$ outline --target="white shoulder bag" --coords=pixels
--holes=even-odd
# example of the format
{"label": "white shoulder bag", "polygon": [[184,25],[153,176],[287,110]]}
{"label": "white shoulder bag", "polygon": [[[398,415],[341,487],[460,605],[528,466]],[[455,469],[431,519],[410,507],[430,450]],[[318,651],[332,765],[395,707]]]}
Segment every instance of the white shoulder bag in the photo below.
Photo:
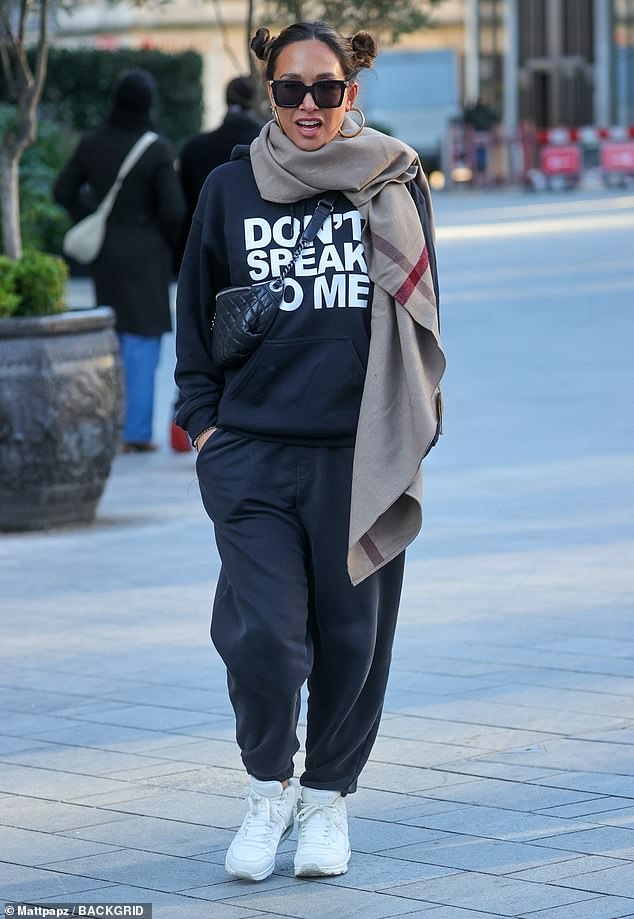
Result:
{"label": "white shoulder bag", "polygon": [[90,264],[98,257],[104,242],[107,220],[116,200],[118,193],[125,178],[149,146],[158,138],[158,134],[152,131],[148,131],[142,135],[127,154],[119,170],[114,183],[94,213],[91,214],[77,223],[65,234],[63,242],[63,253],[82,264]]}

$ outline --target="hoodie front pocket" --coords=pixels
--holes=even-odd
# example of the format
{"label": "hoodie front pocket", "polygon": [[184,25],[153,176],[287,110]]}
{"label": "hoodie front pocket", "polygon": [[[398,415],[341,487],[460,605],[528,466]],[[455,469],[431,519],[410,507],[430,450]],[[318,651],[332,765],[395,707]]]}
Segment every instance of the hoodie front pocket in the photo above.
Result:
{"label": "hoodie front pocket", "polygon": [[292,435],[327,437],[355,432],[366,371],[350,338],[302,338],[290,340],[267,339],[229,383],[223,394],[219,411],[224,423],[244,430],[267,431],[277,436]]}

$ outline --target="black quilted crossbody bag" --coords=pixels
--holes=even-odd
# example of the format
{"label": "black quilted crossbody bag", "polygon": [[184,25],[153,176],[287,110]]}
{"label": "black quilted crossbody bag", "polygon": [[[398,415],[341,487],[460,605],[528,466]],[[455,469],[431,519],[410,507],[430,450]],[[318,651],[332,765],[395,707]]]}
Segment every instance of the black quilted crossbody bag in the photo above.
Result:
{"label": "black quilted crossbody bag", "polygon": [[225,288],[216,295],[215,315],[212,324],[212,358],[219,367],[228,368],[241,364],[249,357],[269,331],[279,310],[284,295],[285,279],[306,246],[313,242],[327,217],[332,214],[337,193],[331,191],[320,200],[314,213],[292,254],[291,260],[279,276],[268,281],[246,286]]}

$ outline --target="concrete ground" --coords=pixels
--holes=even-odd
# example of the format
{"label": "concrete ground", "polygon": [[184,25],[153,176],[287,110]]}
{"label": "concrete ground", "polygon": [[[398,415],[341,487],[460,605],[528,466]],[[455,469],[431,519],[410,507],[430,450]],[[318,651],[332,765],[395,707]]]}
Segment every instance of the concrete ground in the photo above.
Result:
{"label": "concrete ground", "polygon": [[[94,526],[87,529],[0,537],[0,718],[0,900],[38,902],[152,902],[155,917],[362,919],[405,916],[409,919],[614,919],[634,916],[634,475],[632,344],[634,340],[634,196],[596,191],[590,194],[455,193],[436,199],[447,369],[445,436],[426,464],[426,526],[410,552],[394,663],[380,736],[349,809],[353,859],[345,877],[297,881],[292,875],[293,842],[283,844],[276,872],[260,885],[232,880],[223,872],[224,851],[242,817],[246,782],[236,751],[222,665],[208,642],[208,618],[218,563],[209,525],[200,506],[192,455],[172,455],[166,444],[174,342],[165,341],[157,413],[158,454],[118,456]],[[85,288],[75,283],[72,297],[82,299]]]}

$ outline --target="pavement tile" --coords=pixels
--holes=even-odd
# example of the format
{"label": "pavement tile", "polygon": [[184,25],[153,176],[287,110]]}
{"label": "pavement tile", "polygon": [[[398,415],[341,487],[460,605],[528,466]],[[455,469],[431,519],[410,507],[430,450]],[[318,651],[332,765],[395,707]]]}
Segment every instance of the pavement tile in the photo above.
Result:
{"label": "pavement tile", "polygon": [[91,712],[82,718],[75,714],[77,720],[93,723],[104,724],[149,730],[167,731],[181,729],[188,729],[206,723],[209,719],[209,712],[193,711],[188,711],[184,709],[172,709],[162,706],[143,705],[115,706],[108,709],[103,705],[103,711],[97,710]]}
{"label": "pavement tile", "polygon": [[[427,828],[487,838],[526,842],[559,833],[570,833],[571,825],[569,820],[513,810],[477,805],[454,812],[432,815],[400,821],[408,825],[423,826]],[[593,824],[586,821],[575,825],[578,829],[581,825],[589,827]]]}
{"label": "pavement tile", "polygon": [[388,703],[387,710],[408,715],[410,708],[428,718],[455,720],[510,729],[543,732],[567,736],[576,735],[584,731],[603,730],[610,725],[615,727],[628,726],[629,721],[620,714],[611,716],[601,713],[561,711],[552,707],[552,699],[546,698],[551,704],[547,707],[541,707],[535,698],[532,705],[516,705],[498,701],[495,697],[483,699],[469,698],[448,699],[442,702],[432,701],[424,694],[408,694],[403,696],[398,706]]}
{"label": "pavement tile", "polygon": [[381,738],[395,738],[432,743],[453,744],[487,750],[501,750],[507,747],[516,747],[521,744],[532,744],[548,739],[549,735],[542,732],[527,731],[418,717],[411,715],[388,715],[381,720]]}
{"label": "pavement tile", "polygon": [[60,802],[28,796],[7,795],[0,797],[0,826],[11,826],[27,830],[38,830],[42,832],[57,833],[83,827],[119,821],[124,818],[112,812],[66,802]]}
{"label": "pavement tile", "polygon": [[556,860],[542,863],[539,867],[513,872],[512,876],[519,879],[549,883],[570,879],[576,876],[603,869],[629,865],[632,863],[625,860],[592,855],[586,856],[575,856],[564,861]]}
{"label": "pavement tile", "polygon": [[[213,827],[194,825],[189,822],[148,817],[122,817],[113,822],[78,828],[72,831],[72,839],[90,840],[109,845],[161,854],[181,856],[197,856],[217,847],[227,848],[233,838],[234,832]],[[71,835],[66,831],[65,836]]]}
{"label": "pavement tile", "polygon": [[148,777],[145,782],[148,786],[169,788],[177,790],[192,791],[201,793],[231,795],[246,798],[248,791],[248,782],[243,766],[230,769],[218,766],[214,767],[206,766],[204,768],[183,770]]}
{"label": "pavement tile", "polygon": [[595,827],[591,829],[583,829],[549,838],[542,838],[535,840],[535,845],[547,847],[554,847],[582,853],[602,855],[617,858],[634,859],[634,829],[615,827]]}
{"label": "pavement tile", "polygon": [[[337,877],[327,878],[327,884],[335,886],[361,890],[390,892],[390,888],[399,885],[452,874],[454,870],[443,866],[429,865],[402,859],[391,853],[387,857],[383,854],[370,853],[361,851],[355,845],[349,871],[345,874]],[[279,870],[286,870],[292,877],[294,850],[294,846],[284,859],[278,859]]]}
{"label": "pavement tile", "polygon": [[628,775],[618,775],[611,772],[591,772],[568,770],[563,770],[541,779],[539,783],[547,786],[587,792],[591,794],[621,796],[628,804],[632,797],[633,783],[632,777]]}
{"label": "pavement tile", "polygon": [[623,713],[629,710],[630,696],[621,694],[586,692],[554,687],[526,686],[511,683],[500,692],[500,688],[476,690],[471,697],[483,700],[490,698],[495,702],[503,695],[505,704],[532,709],[538,707],[558,713],[574,713],[584,715],[590,714],[607,716],[613,718],[623,718]]}
{"label": "pavement tile", "polygon": [[93,805],[115,813],[180,820],[195,824],[223,829],[238,828],[244,815],[244,802],[233,797],[183,791],[167,792],[163,789],[157,787],[152,795],[147,794],[149,789],[145,787],[143,795],[123,801],[105,802],[94,801]]}
{"label": "pavement tile", "polygon": [[401,823],[396,824],[386,820],[368,819],[349,815],[349,830],[352,850],[369,853],[389,850],[393,848],[440,838],[446,835],[440,831],[408,826]]}
{"label": "pavement tile", "polygon": [[593,898],[579,903],[547,910],[527,913],[523,913],[518,919],[628,919],[634,915],[631,902],[614,897],[593,897]]}
{"label": "pavement tile", "polygon": [[595,796],[579,802],[548,807],[540,811],[551,816],[566,818],[587,817],[590,822],[605,823],[607,818],[612,817],[616,819],[620,816],[627,823],[629,818],[634,812],[634,798],[633,804],[628,806],[627,799],[604,795],[602,796]]}
{"label": "pavement tile", "polygon": [[381,790],[385,788],[395,788],[404,793],[424,792],[428,789],[448,786],[463,783],[465,776],[452,774],[421,767],[378,763],[371,759],[363,770],[363,782],[365,787]]}
{"label": "pavement tile", "polygon": [[152,753],[156,750],[174,748],[184,741],[180,735],[123,726],[97,723],[85,721],[81,722],[75,721],[72,727],[66,727],[55,730],[37,732],[37,739],[75,746],[111,750],[126,753]]}
{"label": "pavement tile", "polygon": [[387,737],[379,735],[374,745],[372,758],[374,763],[381,764],[400,765],[418,767],[430,765],[436,765],[460,756],[472,755],[472,749],[468,747],[438,742],[430,742]]}
{"label": "pavement tile", "polygon": [[38,900],[49,898],[62,902],[71,899],[76,899],[80,893],[92,891],[102,886],[99,882],[81,876],[77,877],[47,868],[38,868],[0,861],[0,876],[2,880],[1,895],[5,901]]}
{"label": "pavement tile", "polygon": [[[507,759],[557,769],[570,769],[575,767],[581,762],[598,772],[612,771],[621,775],[634,777],[634,758],[630,744],[625,744],[585,741],[562,738],[544,742],[530,747],[495,753],[495,759],[499,762],[503,762]],[[630,701],[622,703],[630,705]]]}
{"label": "pavement tile", "polygon": [[627,828],[634,829],[634,805],[627,807],[622,807],[606,811],[601,811],[592,815],[588,819],[593,823],[603,825],[609,825]]}
{"label": "pavement tile", "polygon": [[[229,738],[197,739],[182,737],[179,743],[172,744],[163,750],[154,752],[153,756],[169,764],[175,762],[180,764],[217,766],[232,768],[240,763],[240,758],[236,743],[234,734]],[[174,735],[169,735],[171,740]]]}
{"label": "pavement tile", "polygon": [[511,763],[497,763],[491,759],[484,758],[468,758],[448,763],[444,763],[439,767],[434,767],[435,771],[441,774],[453,774],[457,776],[462,775],[465,782],[476,778],[497,779],[504,781],[513,781],[523,783],[536,782],[561,773],[557,770],[539,768]]}
{"label": "pavement tile", "polygon": [[157,766],[163,765],[162,761],[153,757],[117,751],[88,749],[72,745],[49,743],[44,749],[14,754],[11,758],[12,764],[79,773],[94,776],[112,776],[134,768]]}
{"label": "pavement tile", "polygon": [[573,886],[580,890],[586,890],[595,893],[600,893],[631,898],[631,908],[634,913],[634,860],[629,863],[615,867],[605,868],[569,878],[565,877],[557,882],[563,886]]}
{"label": "pavement tile", "polygon": [[16,765],[0,764],[0,790],[13,794],[23,794],[48,798],[52,800],[73,800],[89,794],[122,793],[129,784],[112,779],[56,770]]}
{"label": "pavement tile", "polygon": [[199,861],[192,858],[165,856],[128,848],[106,854],[85,857],[66,859],[55,864],[49,863],[48,867],[72,875],[167,892],[173,892],[222,880],[225,878],[224,868],[213,863]]}
{"label": "pavement tile", "polygon": [[479,910],[456,908],[457,907],[438,906],[435,904],[427,904],[423,909],[407,915],[407,919],[418,919],[418,917],[423,917],[423,919],[502,919],[500,914],[485,913]]}
{"label": "pavement tile", "polygon": [[385,919],[410,913],[418,908],[418,904],[405,896],[393,896],[386,894],[348,889],[320,882],[314,883],[309,881],[296,883],[280,889],[261,892],[245,891],[242,895],[227,899],[226,903],[244,907],[250,906],[255,909],[278,916],[290,916],[302,919]]}
{"label": "pavement tile", "polygon": [[102,844],[85,840],[64,837],[63,840],[55,834],[4,826],[0,826],[0,851],[17,863],[32,867],[44,866],[60,857],[60,848],[63,844],[65,857],[74,858],[111,852],[121,847],[116,844]]}
{"label": "pavement tile", "polygon": [[413,884],[408,884],[394,888],[391,892],[400,896],[485,912],[514,917],[529,907],[533,911],[551,909],[562,905],[580,902],[589,897],[586,893],[540,884],[514,880],[505,876],[498,876],[469,872]]}
{"label": "pavement tile", "polygon": [[[210,915],[210,908],[206,898],[199,897],[195,894],[179,894],[165,893],[136,886],[118,885],[103,885],[90,892],[90,896],[74,897],[71,902],[118,903],[132,903],[151,902],[153,919],[203,919],[249,919],[255,915],[252,910],[243,910],[237,907],[229,906],[216,902],[213,908],[213,915]],[[41,898],[42,902],[55,902],[53,897]]]}
{"label": "pavement tile", "polygon": [[425,790],[425,796],[429,798],[439,798],[465,804],[485,805],[517,811],[533,812],[557,804],[572,803],[592,797],[592,793],[553,789],[546,782],[509,780],[481,777],[468,781],[464,777],[462,782],[455,781],[441,788],[433,787]]}
{"label": "pavement tile", "polygon": [[349,813],[354,816],[388,820],[405,823],[411,818],[420,817],[429,814],[445,813],[465,809],[467,805],[435,799],[429,799],[422,795],[404,794],[400,792],[365,788],[360,785],[354,796],[349,797]]}
{"label": "pavement tile", "polygon": [[519,842],[488,840],[479,837],[454,834],[448,834],[418,843],[394,847],[384,852],[377,850],[382,854],[388,854],[392,857],[466,871],[481,871],[496,875],[510,874],[520,870],[539,866],[550,861],[561,864],[571,858],[571,854],[565,850],[550,850],[551,856],[545,856],[544,851],[536,846]]}
{"label": "pavement tile", "polygon": [[46,750],[48,743],[17,735],[0,734],[0,757],[2,761],[10,763],[16,754]]}

